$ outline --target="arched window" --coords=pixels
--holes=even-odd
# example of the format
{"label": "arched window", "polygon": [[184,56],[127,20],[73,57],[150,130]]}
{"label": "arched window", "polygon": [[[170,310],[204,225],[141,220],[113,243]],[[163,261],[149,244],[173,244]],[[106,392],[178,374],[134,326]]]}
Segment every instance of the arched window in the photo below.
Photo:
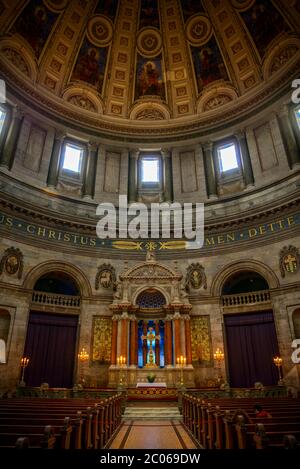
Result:
{"label": "arched window", "polygon": [[63,272],[52,271],[54,272],[49,272],[38,279],[34,287],[35,292],[36,291],[66,295],[79,296],[80,292],[77,284],[74,279],[67,274]]}
{"label": "arched window", "polygon": [[224,295],[229,295],[238,294],[257,291],[264,290],[268,290],[269,286],[267,282],[259,273],[252,271],[244,271],[235,273],[230,277],[228,278],[223,286],[222,293]]}
{"label": "arched window", "polygon": [[164,296],[160,291],[153,289],[149,289],[144,291],[139,294],[136,300],[136,304],[142,308],[147,308],[156,309],[160,308],[164,305],[166,304],[166,300]]}
{"label": "arched window", "polygon": [[6,310],[4,309],[0,309],[0,363],[3,363],[2,364],[7,362],[7,345],[9,338],[10,323],[11,319],[10,313]]}
{"label": "arched window", "polygon": [[0,364],[5,364],[6,362],[6,343],[4,339],[0,339]]}

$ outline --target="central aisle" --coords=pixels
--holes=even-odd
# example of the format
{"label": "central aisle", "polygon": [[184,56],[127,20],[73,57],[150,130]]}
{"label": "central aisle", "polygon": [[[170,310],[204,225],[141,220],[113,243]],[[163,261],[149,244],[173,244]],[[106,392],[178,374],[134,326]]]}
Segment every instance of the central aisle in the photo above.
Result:
{"label": "central aisle", "polygon": [[125,420],[122,424],[115,437],[108,447],[111,449],[194,449],[198,447],[193,439],[189,436],[182,423],[178,420]]}

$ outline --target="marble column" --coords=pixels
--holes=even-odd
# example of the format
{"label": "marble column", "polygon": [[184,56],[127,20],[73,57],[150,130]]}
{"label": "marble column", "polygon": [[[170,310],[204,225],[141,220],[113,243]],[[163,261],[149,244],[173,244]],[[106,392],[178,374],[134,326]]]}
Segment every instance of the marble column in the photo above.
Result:
{"label": "marble column", "polygon": [[172,355],[172,324],[171,319],[166,318],[165,323],[165,366],[169,366],[173,364]]}
{"label": "marble column", "polygon": [[95,143],[90,142],[87,146],[87,155],[86,166],[84,186],[84,197],[88,198],[92,198],[94,195],[94,191],[96,172],[97,161],[97,157],[98,145]]}
{"label": "marble column", "polygon": [[139,154],[139,151],[135,150],[131,150],[129,154],[129,165],[128,186],[128,201],[129,203],[138,201],[137,200],[137,194],[138,178],[138,174],[137,162]]}
{"label": "marble column", "polygon": [[134,319],[132,318],[130,322],[130,365],[132,365],[137,366],[138,354],[137,356],[138,350],[137,346],[138,344],[138,331],[137,322],[135,318]]}
{"label": "marble column", "polygon": [[111,365],[116,365],[117,349],[117,343],[118,325],[118,321],[116,318],[112,318],[112,334],[111,353]]}
{"label": "marble column", "polygon": [[185,335],[186,355],[186,364],[188,365],[192,365],[192,355],[191,336],[191,331],[190,316],[188,315],[186,315],[184,319],[185,319]]}
{"label": "marble column", "polygon": [[289,108],[287,104],[285,104],[279,113],[279,120],[280,130],[284,144],[285,149],[287,156],[288,162],[291,169],[293,168],[295,164],[300,163],[300,136],[297,142],[296,135],[300,133],[300,129],[296,129],[299,131],[294,133],[290,115]]}
{"label": "marble column", "polygon": [[61,152],[63,141],[65,137],[65,134],[61,132],[57,131],[54,139],[51,156],[48,174],[47,186],[54,188],[56,187],[59,170]]}
{"label": "marble column", "polygon": [[217,195],[217,186],[215,170],[213,154],[213,144],[212,142],[208,142],[203,145],[204,166],[205,168],[205,178],[207,191],[207,195],[209,198],[212,197],[216,197]]}
{"label": "marble column", "polygon": [[164,194],[164,201],[168,202],[172,202],[173,200],[173,188],[172,184],[173,180],[172,175],[172,156],[170,151],[168,150],[163,150],[161,151],[163,162],[163,166],[164,170],[163,172]]}
{"label": "marble column", "polygon": [[247,142],[246,136],[244,132],[239,132],[236,136],[237,139],[239,144],[241,159],[241,163],[243,168],[243,174],[246,187],[249,186],[254,185],[254,179],[251,161],[250,155]]}
{"label": "marble column", "polygon": [[10,170],[12,166],[16,151],[19,137],[21,129],[22,122],[24,114],[18,107],[14,107],[12,113],[12,119],[8,130],[3,149],[0,156],[0,166],[8,168]]}

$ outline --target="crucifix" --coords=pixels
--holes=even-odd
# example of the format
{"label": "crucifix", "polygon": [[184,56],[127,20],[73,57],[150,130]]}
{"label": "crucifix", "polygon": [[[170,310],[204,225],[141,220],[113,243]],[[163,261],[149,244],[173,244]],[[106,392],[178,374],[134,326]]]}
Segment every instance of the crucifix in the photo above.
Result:
{"label": "crucifix", "polygon": [[157,366],[157,364],[155,364],[155,356],[153,348],[153,342],[156,340],[160,341],[160,335],[156,335],[154,330],[153,327],[149,327],[149,330],[147,334],[141,336],[142,340],[146,340],[147,342],[149,339],[149,347],[148,358],[146,366],[150,367]]}
{"label": "crucifix", "polygon": [[295,256],[291,254],[288,254],[288,255],[284,257],[284,264],[287,271],[293,273],[297,268],[297,260]]}

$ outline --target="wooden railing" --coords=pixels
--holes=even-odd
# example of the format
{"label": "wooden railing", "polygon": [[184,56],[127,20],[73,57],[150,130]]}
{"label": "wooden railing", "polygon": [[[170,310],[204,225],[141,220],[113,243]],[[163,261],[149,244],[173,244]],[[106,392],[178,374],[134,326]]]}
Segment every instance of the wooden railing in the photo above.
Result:
{"label": "wooden railing", "polygon": [[269,290],[261,290],[263,291],[258,291],[239,294],[229,295],[222,295],[222,302],[224,307],[228,307],[243,306],[258,304],[269,303],[270,301],[270,294]]}
{"label": "wooden railing", "polygon": [[80,297],[78,296],[65,295],[43,292],[37,291],[33,291],[32,298],[32,302],[36,304],[49,305],[66,307],[79,308],[80,306]]}

